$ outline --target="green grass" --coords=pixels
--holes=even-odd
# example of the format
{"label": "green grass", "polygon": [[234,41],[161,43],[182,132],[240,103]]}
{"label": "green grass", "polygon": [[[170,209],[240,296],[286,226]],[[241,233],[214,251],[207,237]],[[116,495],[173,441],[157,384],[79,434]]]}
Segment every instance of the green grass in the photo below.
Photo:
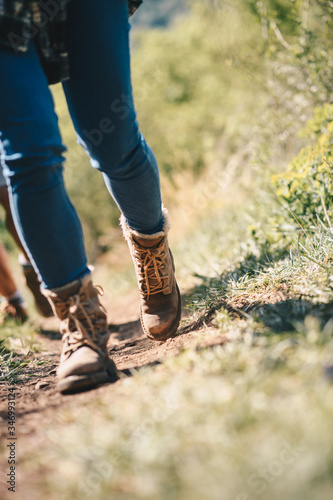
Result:
{"label": "green grass", "polygon": [[46,360],[33,358],[32,353],[37,353],[43,351],[43,346],[37,341],[35,333],[38,328],[36,323],[29,322],[22,325],[17,324],[14,320],[10,320],[0,327],[0,383],[10,383],[8,384],[24,383],[31,378],[38,377],[38,367],[42,366],[48,363]]}

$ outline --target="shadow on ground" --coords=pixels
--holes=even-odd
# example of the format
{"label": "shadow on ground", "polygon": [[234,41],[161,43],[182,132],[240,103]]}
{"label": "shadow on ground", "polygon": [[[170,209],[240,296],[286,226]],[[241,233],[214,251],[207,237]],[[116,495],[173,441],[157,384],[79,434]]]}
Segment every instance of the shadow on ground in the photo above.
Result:
{"label": "shadow on ground", "polygon": [[310,297],[303,294],[295,295],[290,292],[287,285],[281,284],[279,288],[267,287],[252,293],[245,293],[232,297],[228,293],[231,282],[236,282],[246,276],[250,278],[255,276],[270,265],[286,256],[288,252],[284,251],[274,254],[268,254],[264,248],[260,256],[248,255],[242,263],[231,271],[227,271],[220,276],[212,277],[197,274],[195,275],[201,282],[183,295],[183,302],[185,307],[196,307],[202,311],[201,317],[194,323],[188,325],[185,330],[189,331],[203,324],[210,325],[215,314],[219,309],[224,308],[235,318],[245,318],[250,317],[256,322],[263,324],[274,333],[292,332],[303,322],[308,315],[317,318],[320,328],[333,318],[333,301],[326,303],[319,302],[317,298]]}

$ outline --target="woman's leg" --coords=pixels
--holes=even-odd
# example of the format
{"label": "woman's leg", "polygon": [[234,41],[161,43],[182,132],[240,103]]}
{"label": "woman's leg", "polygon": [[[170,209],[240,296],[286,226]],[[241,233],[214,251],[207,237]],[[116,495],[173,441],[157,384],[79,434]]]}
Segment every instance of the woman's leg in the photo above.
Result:
{"label": "woman's leg", "polygon": [[132,95],[128,34],[129,30],[127,0],[100,0],[92,5],[91,0],[71,0],[69,7],[69,50],[71,78],[64,86],[69,108],[76,130],[92,161],[93,166],[103,172],[106,183],[122,213],[122,228],[129,245],[136,270],[141,299],[141,323],[144,331],[150,338],[161,341],[171,337],[177,329],[181,312],[180,294],[174,274],[174,266],[167,239],[169,225],[166,211],[162,215],[162,208],[158,168],[155,157],[139,131]]}
{"label": "woman's leg", "polygon": [[19,55],[0,49],[0,79],[1,83],[0,102],[0,160],[5,165],[4,172],[10,182],[11,203],[16,227],[29,255],[39,270],[46,289],[44,294],[52,305],[54,312],[62,321],[63,346],[58,371],[58,390],[64,393],[80,391],[117,378],[115,366],[108,356],[106,344],[109,337],[106,314],[98,300],[98,290],[93,287],[87,266],[80,222],[65,190],[62,174],[63,148],[52,98],[33,43],[31,42],[27,53]]}
{"label": "woman's leg", "polygon": [[131,228],[147,234],[156,232],[161,229],[163,223],[158,166],[155,157],[139,131],[132,95],[128,33],[129,29],[127,0],[100,0],[92,5],[91,0],[72,0],[69,5],[69,50],[71,78],[63,84],[69,108],[77,133],[92,159],[92,165],[103,172],[106,184]]}
{"label": "woman's leg", "polygon": [[65,150],[60,135],[52,97],[33,42],[31,42],[27,53],[19,55],[0,47],[0,79],[1,83],[0,102],[0,160],[4,167],[4,173],[10,181],[10,197],[15,224],[30,260],[39,271],[44,287],[51,288],[58,287],[83,276],[88,272],[80,222],[65,190],[62,173],[63,154]]}
{"label": "woman's leg", "polygon": [[58,371],[58,389],[63,393],[80,391],[117,378],[115,366],[108,356],[107,341],[109,336],[106,313],[99,301],[99,293],[92,283],[87,266],[80,222],[65,190],[62,174],[63,148],[52,98],[33,43],[31,43],[28,52],[20,56],[0,49],[0,120],[1,142],[0,161],[5,164],[4,174],[10,182],[11,199],[15,223],[29,255],[33,258],[47,288],[44,292],[58,318],[62,320],[63,346]]}

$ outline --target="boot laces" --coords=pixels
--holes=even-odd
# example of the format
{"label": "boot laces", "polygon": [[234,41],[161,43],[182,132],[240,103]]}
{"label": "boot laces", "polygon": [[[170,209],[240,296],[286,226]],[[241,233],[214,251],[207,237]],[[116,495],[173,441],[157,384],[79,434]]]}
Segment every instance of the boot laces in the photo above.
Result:
{"label": "boot laces", "polygon": [[162,272],[165,268],[166,254],[165,245],[161,245],[160,247],[152,248],[136,247],[137,266],[139,273],[139,284],[140,292],[149,299],[150,296],[165,291],[168,287],[169,274],[163,275]]}
{"label": "boot laces", "polygon": [[[84,345],[88,346],[98,353],[102,351],[98,344],[101,338],[98,334],[105,329],[105,323],[104,319],[97,316],[96,312],[92,311],[88,315],[87,310],[89,305],[88,301],[82,300],[80,294],[75,294],[77,295],[70,296],[67,301],[58,301],[59,314],[66,319],[63,325],[63,333],[64,353],[65,357]],[[102,295],[101,289],[96,287],[99,295]],[[99,304],[103,311],[106,312],[103,306]]]}

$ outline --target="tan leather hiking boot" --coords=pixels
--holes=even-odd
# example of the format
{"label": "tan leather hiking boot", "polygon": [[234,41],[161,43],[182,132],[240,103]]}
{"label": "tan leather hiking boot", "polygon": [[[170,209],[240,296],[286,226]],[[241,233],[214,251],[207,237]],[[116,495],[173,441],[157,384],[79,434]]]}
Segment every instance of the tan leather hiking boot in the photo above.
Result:
{"label": "tan leather hiking boot", "polygon": [[57,371],[58,379],[57,389],[62,393],[73,393],[92,388],[102,383],[115,381],[118,377],[114,362],[109,358],[106,346],[109,336],[105,311],[98,298],[99,290],[93,286],[90,274],[63,287],[51,290],[44,290],[43,293],[49,301],[56,316],[62,320],[60,327],[63,343],[59,366]]}
{"label": "tan leather hiking boot", "polygon": [[121,215],[121,224],[124,235],[128,243],[134,264],[141,298],[141,321],[142,327],[147,336],[154,340],[163,341],[173,336],[176,332],[179,324],[181,313],[181,301],[180,294],[174,273],[175,269],[172,255],[168,245],[167,234],[170,227],[167,210],[163,207],[164,224],[161,231],[152,235],[145,235],[131,229],[126,222],[125,217]]}

